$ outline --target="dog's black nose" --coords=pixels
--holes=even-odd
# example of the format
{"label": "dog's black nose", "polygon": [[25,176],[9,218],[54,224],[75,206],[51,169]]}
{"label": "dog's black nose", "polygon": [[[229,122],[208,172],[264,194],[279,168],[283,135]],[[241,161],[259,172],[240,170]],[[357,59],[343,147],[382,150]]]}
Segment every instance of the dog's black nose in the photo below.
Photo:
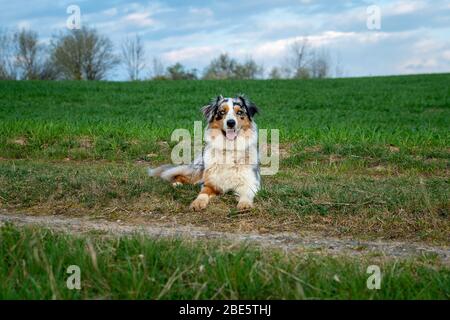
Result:
{"label": "dog's black nose", "polygon": [[230,120],[227,120],[227,126],[230,128],[234,128],[236,124],[236,121],[232,119],[228,119]]}

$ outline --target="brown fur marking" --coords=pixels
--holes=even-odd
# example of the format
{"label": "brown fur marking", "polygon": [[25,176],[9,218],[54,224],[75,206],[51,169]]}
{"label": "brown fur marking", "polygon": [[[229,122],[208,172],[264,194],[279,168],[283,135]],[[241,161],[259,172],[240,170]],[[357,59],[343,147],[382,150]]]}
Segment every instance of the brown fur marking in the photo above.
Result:
{"label": "brown fur marking", "polygon": [[[210,128],[217,129],[221,129],[223,126],[223,116],[224,115],[228,112],[229,108],[228,105],[221,105],[218,110],[216,115],[212,120],[210,123]],[[220,112],[224,112],[224,114],[222,116]]]}
{"label": "brown fur marking", "polygon": [[178,182],[183,184],[187,184],[192,183],[191,179],[189,177],[182,175],[178,175],[174,177],[174,182]]}
{"label": "brown fur marking", "polygon": [[190,175],[178,175],[173,178],[173,182],[177,182],[183,184],[195,184],[199,183],[202,179],[202,174],[201,170]]}
{"label": "brown fur marking", "polygon": [[[245,111],[246,110],[242,108],[238,105],[234,105],[234,110],[238,119],[238,123],[239,122],[242,129],[246,130],[250,128],[251,128],[251,122]],[[236,114],[240,111],[242,111],[242,114],[240,115]]]}
{"label": "brown fur marking", "polygon": [[211,197],[212,196],[214,196],[220,193],[214,188],[210,186],[206,185],[204,185],[201,190],[200,193],[201,194],[206,194]]}

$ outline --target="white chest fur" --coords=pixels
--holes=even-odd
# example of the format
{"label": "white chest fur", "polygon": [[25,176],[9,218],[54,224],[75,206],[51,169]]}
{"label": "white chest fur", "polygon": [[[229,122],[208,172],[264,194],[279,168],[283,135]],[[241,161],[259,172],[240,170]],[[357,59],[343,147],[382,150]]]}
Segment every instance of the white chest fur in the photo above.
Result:
{"label": "white chest fur", "polygon": [[257,132],[256,127],[252,129],[251,134],[239,134],[237,138],[231,141],[226,139],[223,134],[215,135],[207,131],[205,134],[206,145],[203,156],[204,164],[204,181],[221,192],[245,190],[255,193],[259,190],[259,175],[257,174],[258,166]]}

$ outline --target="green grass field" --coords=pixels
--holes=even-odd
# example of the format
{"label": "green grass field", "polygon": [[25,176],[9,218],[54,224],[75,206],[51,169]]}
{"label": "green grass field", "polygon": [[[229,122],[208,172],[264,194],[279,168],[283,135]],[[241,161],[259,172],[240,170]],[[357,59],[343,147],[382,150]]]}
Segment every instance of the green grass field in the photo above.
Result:
{"label": "green grass field", "polygon": [[[297,81],[293,80],[243,81],[159,81],[134,83],[72,82],[1,82],[0,96],[1,142],[1,155],[8,158],[83,159],[136,160],[157,149],[156,141],[167,141],[175,128],[193,128],[193,121],[200,118],[199,108],[220,93],[226,96],[243,92],[255,100],[262,110],[258,123],[261,128],[276,128],[281,130],[281,141],[294,143],[297,148],[321,146],[324,153],[370,157],[395,163],[407,156],[418,156],[426,158],[448,159],[450,89],[449,84],[450,74],[439,75]],[[386,149],[391,145],[401,149],[400,157],[391,157]],[[15,139],[26,139],[26,144],[14,143]]]}
{"label": "green grass field", "polygon": [[[449,245],[450,213],[450,74],[432,75],[315,80],[213,81],[157,81],[122,83],[90,82],[0,81],[0,208],[12,212],[26,212],[30,214],[99,217],[134,224],[175,221],[220,231],[269,233],[311,231],[328,236],[358,239],[412,241],[441,245]],[[392,288],[382,292],[366,291],[364,263],[359,260],[318,257],[278,257],[276,253],[261,253],[255,249],[238,248],[234,257],[215,248],[175,242],[159,242],[138,238],[125,240],[96,238],[99,259],[116,271],[110,276],[105,269],[94,270],[84,249],[87,239],[53,234],[43,230],[21,232],[13,227],[0,230],[2,256],[10,257],[0,263],[0,298],[93,298],[97,297],[122,298],[194,298],[449,298],[448,268],[433,260],[386,263]],[[234,209],[235,199],[230,195],[215,199],[204,213],[192,213],[187,209],[199,190],[194,186],[184,186],[176,190],[167,184],[146,176],[146,167],[170,162],[171,132],[178,127],[193,130],[193,122],[201,119],[200,108],[216,95],[233,96],[244,92],[262,109],[257,121],[259,128],[280,129],[281,155],[280,171],[275,175],[263,177],[263,190],[257,195],[255,208],[250,213],[240,214]],[[49,284],[47,274],[38,275],[41,270],[51,269],[55,278],[77,253],[83,260],[83,267],[90,271],[85,288],[80,292],[68,292]],[[208,254],[221,260],[224,268],[201,275],[189,275]],[[354,276],[354,280],[333,283],[319,280],[319,275],[335,274]],[[27,264],[26,274],[31,276],[29,289],[17,288],[25,273],[15,267],[22,263]],[[144,264],[135,257],[140,250],[146,250],[146,262],[158,269],[146,270]],[[185,270],[170,289],[161,296],[165,283]],[[140,277],[154,280],[157,285],[139,284]],[[239,279],[248,279],[253,271],[255,279],[253,283],[242,284]],[[185,266],[190,250],[194,258]],[[167,256],[159,256],[159,250],[166,251]],[[288,273],[270,269],[272,265]],[[30,255],[34,248],[42,253]],[[297,267],[305,271],[299,275]]]}

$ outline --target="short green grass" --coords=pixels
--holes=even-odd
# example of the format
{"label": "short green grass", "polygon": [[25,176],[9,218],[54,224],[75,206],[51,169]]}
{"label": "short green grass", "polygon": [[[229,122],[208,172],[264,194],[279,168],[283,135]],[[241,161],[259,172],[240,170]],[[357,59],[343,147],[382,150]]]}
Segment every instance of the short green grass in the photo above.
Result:
{"label": "short green grass", "polygon": [[388,154],[386,147],[393,145],[406,155],[415,155],[427,158],[448,159],[450,134],[448,122],[450,115],[450,74],[435,75],[299,81],[291,80],[244,81],[157,81],[122,83],[90,82],[0,82],[0,156],[9,158],[90,159],[131,160],[143,157],[159,150],[158,141],[167,141],[175,128],[193,129],[193,121],[201,119],[199,109],[217,94],[232,95],[243,92],[253,99],[262,110],[257,122],[261,128],[275,128],[280,130],[282,143],[293,142],[301,148],[308,146],[322,146],[325,153],[331,153],[382,158]]}
{"label": "short green grass", "polygon": [[[18,229],[11,225],[4,225],[0,231],[0,299],[301,299],[450,299],[450,271],[448,267],[439,265],[433,257],[422,257],[413,261],[389,262],[369,257],[356,259],[327,257],[307,254],[286,254],[276,251],[265,251],[249,246],[232,247],[209,243],[186,243],[179,240],[151,240],[142,236],[114,237],[98,235],[76,236],[58,233],[43,229]],[[368,265],[379,265],[382,277],[379,291],[367,289]],[[66,285],[68,275],[67,268],[71,265],[77,265],[81,271],[81,290],[69,290]]]}

